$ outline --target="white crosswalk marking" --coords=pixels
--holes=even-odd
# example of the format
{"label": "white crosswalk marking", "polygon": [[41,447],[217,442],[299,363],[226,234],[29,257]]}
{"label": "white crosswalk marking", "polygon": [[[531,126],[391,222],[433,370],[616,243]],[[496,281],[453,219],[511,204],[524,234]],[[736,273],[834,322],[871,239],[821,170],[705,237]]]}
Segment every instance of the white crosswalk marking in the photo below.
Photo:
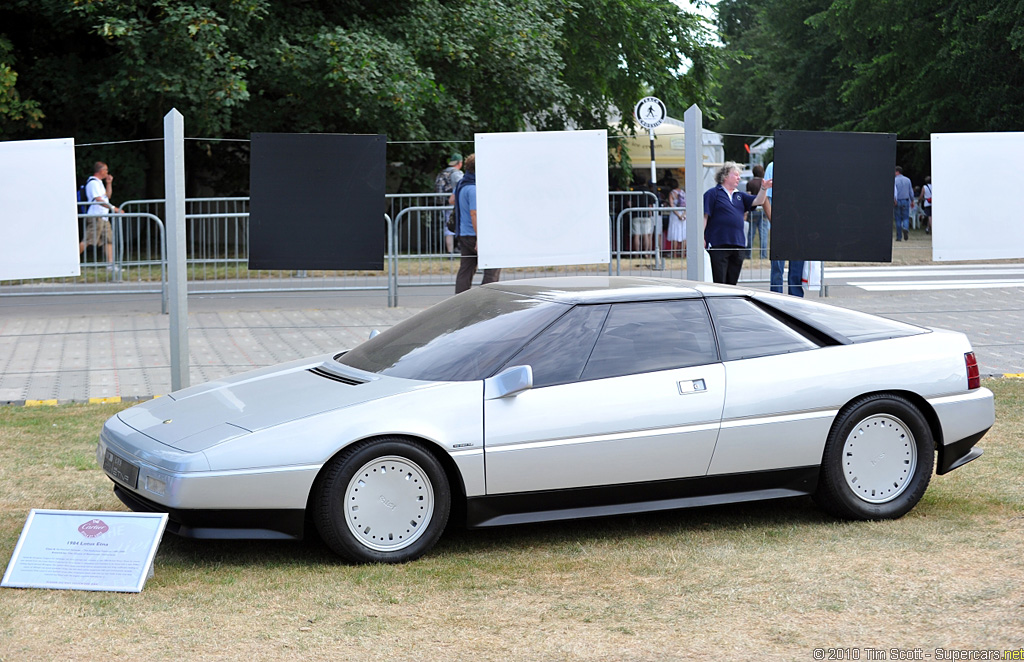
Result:
{"label": "white crosswalk marking", "polygon": [[981,279],[977,280],[945,280],[923,281],[884,281],[862,282],[848,282],[847,285],[855,286],[866,291],[878,292],[885,291],[914,291],[964,289],[983,289],[1017,287],[1024,287],[1024,280],[996,280]]}
{"label": "white crosswalk marking", "polygon": [[906,267],[839,267],[826,269],[826,282],[837,282],[871,292],[962,290],[1024,287],[1024,265],[1012,264],[995,265],[945,265]]}

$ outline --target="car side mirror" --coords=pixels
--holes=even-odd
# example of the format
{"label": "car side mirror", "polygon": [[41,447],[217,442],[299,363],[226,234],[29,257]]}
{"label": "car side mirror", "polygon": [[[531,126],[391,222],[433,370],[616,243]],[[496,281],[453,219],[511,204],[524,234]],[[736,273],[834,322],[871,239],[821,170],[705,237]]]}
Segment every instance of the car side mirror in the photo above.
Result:
{"label": "car side mirror", "polygon": [[516,395],[533,387],[533,378],[532,367],[528,365],[514,366],[506,369],[494,376],[485,380],[484,385],[485,390],[484,395],[485,400],[498,399]]}

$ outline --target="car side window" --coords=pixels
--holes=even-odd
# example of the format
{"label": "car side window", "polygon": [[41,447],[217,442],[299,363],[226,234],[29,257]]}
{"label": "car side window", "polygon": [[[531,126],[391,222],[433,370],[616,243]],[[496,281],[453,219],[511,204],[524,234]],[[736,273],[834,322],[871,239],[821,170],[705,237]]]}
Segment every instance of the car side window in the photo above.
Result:
{"label": "car side window", "polygon": [[578,380],[590,356],[609,309],[609,304],[599,305],[577,305],[542,332],[508,362],[506,366],[529,365],[533,368],[534,388],[574,382]]}
{"label": "car side window", "polygon": [[614,304],[581,377],[586,380],[620,376],[718,362],[718,356],[707,308],[701,299]]}
{"label": "car side window", "polygon": [[709,297],[708,302],[714,321],[723,361],[736,360],[815,349],[818,345],[777,319],[749,300],[741,298],[725,298]]}

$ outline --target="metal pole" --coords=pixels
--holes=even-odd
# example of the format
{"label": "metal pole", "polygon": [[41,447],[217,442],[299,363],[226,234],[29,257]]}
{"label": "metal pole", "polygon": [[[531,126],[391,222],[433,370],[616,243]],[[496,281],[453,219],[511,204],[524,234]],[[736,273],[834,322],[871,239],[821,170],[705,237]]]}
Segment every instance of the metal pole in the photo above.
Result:
{"label": "metal pole", "polygon": [[387,244],[387,261],[389,269],[388,278],[388,307],[398,307],[398,288],[397,257],[395,249],[397,243],[394,239],[394,235],[397,224],[392,222],[392,220],[388,214],[384,214],[386,228]]}
{"label": "metal pole", "polygon": [[684,114],[686,181],[687,225],[687,279],[700,282],[705,280],[703,231],[704,233],[703,182],[703,140],[702,113],[698,105],[692,105]]}
{"label": "metal pole", "polygon": [[652,192],[657,196],[656,179],[655,134],[654,129],[649,129],[651,163],[651,178],[650,183]]}
{"label": "metal pole", "polygon": [[653,128],[649,130],[651,162],[651,182],[650,180],[651,191],[654,196],[654,210],[655,226],[652,238],[655,252],[654,259],[655,270],[664,268],[660,263],[660,259],[661,218],[659,208],[660,201],[658,196],[656,172],[655,139],[655,132]]}
{"label": "metal pole", "polygon": [[170,311],[170,333],[171,389],[176,391],[189,386],[188,320],[185,214],[184,142],[183,117],[175,108],[164,117],[164,139],[166,222],[168,257],[168,280]]}

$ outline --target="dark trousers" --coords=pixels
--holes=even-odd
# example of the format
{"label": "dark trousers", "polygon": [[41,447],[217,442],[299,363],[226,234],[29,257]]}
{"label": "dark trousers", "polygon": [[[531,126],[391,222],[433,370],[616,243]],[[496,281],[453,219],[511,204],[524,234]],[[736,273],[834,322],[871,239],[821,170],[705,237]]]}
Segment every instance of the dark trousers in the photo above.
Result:
{"label": "dark trousers", "polygon": [[[795,261],[791,260],[789,263],[789,268],[787,280],[789,294],[795,296],[800,297],[804,297],[803,280],[803,270],[805,261]],[[770,287],[771,291],[781,293],[783,292],[783,273],[785,269],[785,261],[781,260],[771,260],[770,283]]]}
{"label": "dark trousers", "polygon": [[745,247],[724,245],[712,247],[708,252],[711,264],[713,282],[733,285],[737,284],[744,260],[746,251]]}
{"label": "dark trousers", "polygon": [[[478,255],[476,247],[477,241],[477,236],[460,236],[457,238],[461,256],[460,264],[456,279],[455,293],[458,294],[471,288],[472,280],[477,269]],[[484,269],[482,284],[497,282],[500,277],[500,269]]]}

